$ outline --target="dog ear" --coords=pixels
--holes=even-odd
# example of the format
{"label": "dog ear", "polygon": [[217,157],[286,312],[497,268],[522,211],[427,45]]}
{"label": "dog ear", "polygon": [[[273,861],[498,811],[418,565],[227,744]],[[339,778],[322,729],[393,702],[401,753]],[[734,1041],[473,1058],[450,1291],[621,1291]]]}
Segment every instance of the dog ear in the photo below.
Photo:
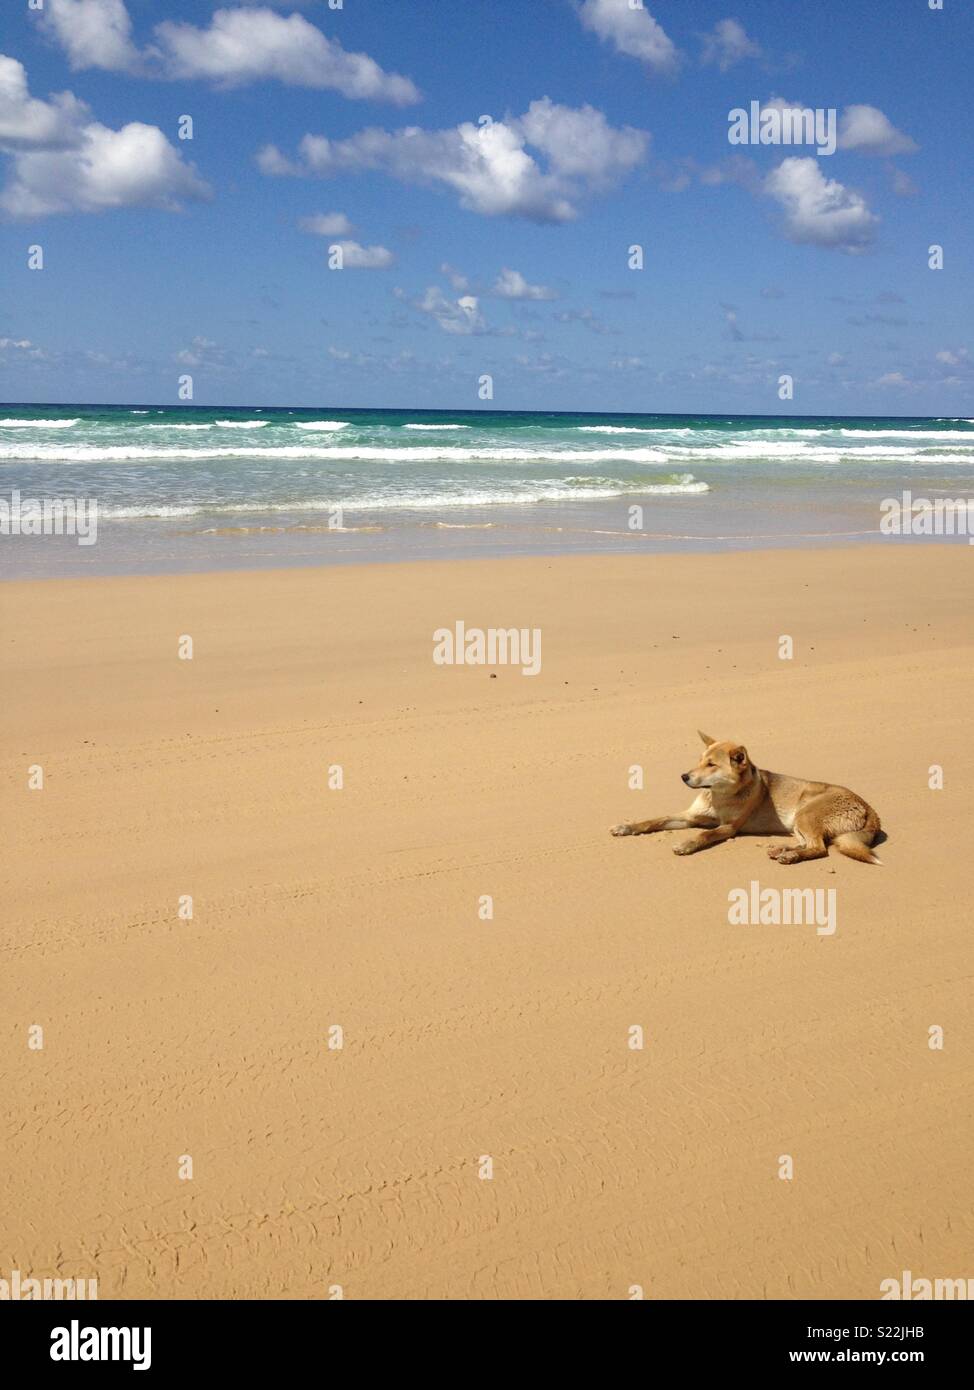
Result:
{"label": "dog ear", "polygon": [[730,758],[732,763],[738,766],[745,766],[748,761],[748,756],[746,748],[739,746],[731,750]]}
{"label": "dog ear", "polygon": [[714,744],[717,741],[698,729],[698,734],[704,745],[708,747]]}

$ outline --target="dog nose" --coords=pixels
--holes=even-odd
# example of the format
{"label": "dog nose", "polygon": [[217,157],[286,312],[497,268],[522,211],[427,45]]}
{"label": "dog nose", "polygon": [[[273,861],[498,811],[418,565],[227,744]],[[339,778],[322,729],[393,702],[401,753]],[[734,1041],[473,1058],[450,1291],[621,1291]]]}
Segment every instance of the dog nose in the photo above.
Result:
{"label": "dog nose", "polygon": [[685,773],[681,775],[682,781],[686,784],[688,784],[690,779],[690,773]]}

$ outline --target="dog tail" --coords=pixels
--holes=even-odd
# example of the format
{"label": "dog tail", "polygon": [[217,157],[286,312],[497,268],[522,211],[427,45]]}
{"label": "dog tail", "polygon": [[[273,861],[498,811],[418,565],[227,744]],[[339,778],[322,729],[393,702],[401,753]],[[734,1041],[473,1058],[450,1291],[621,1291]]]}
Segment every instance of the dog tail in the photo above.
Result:
{"label": "dog tail", "polygon": [[870,847],[869,842],[872,838],[871,834],[866,838],[866,831],[840,833],[833,841],[836,848],[843,854],[860,862],[881,865],[882,861],[878,858]]}

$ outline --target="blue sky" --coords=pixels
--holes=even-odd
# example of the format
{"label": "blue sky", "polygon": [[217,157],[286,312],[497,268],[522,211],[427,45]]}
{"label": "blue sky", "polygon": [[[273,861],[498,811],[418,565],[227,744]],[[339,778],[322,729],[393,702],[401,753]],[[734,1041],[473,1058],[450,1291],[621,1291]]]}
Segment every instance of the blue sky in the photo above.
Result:
{"label": "blue sky", "polygon": [[[194,403],[707,412],[974,415],[970,62],[974,23],[965,0],[861,0],[826,6],[819,0],[643,0],[354,0],[217,6],[202,0],[44,0],[41,10],[8,0],[0,49],[0,396],[6,401],[176,403],[180,376],[192,375]],[[729,112],[774,103],[837,111],[838,149],[729,144]],[[781,375],[794,377],[794,401],[778,399]],[[943,246],[944,269],[929,269],[928,246]],[[28,270],[28,247],[43,247],[43,270]],[[478,399],[478,378],[493,377],[493,402]],[[628,267],[631,245],[643,247],[643,270]],[[179,140],[180,117],[192,117],[193,140]],[[332,245],[342,245],[343,269],[328,268]]]}

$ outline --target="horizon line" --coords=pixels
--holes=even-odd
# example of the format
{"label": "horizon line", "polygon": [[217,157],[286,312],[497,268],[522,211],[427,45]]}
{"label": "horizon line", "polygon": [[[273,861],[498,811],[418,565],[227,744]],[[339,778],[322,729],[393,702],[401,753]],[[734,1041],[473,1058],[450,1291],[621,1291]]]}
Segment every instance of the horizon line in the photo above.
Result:
{"label": "horizon line", "polygon": [[341,414],[374,413],[521,415],[551,416],[556,415],[606,417],[741,419],[937,420],[971,423],[974,417],[917,415],[901,415],[882,413],[844,415],[836,412],[797,413],[773,412],[612,410],[608,411],[554,409],[547,410],[464,407],[361,406],[357,407],[322,405],[237,405],[184,403],[136,402],[12,402],[0,402],[0,410],[19,408],[65,410],[126,409],[253,411],[329,411]]}

